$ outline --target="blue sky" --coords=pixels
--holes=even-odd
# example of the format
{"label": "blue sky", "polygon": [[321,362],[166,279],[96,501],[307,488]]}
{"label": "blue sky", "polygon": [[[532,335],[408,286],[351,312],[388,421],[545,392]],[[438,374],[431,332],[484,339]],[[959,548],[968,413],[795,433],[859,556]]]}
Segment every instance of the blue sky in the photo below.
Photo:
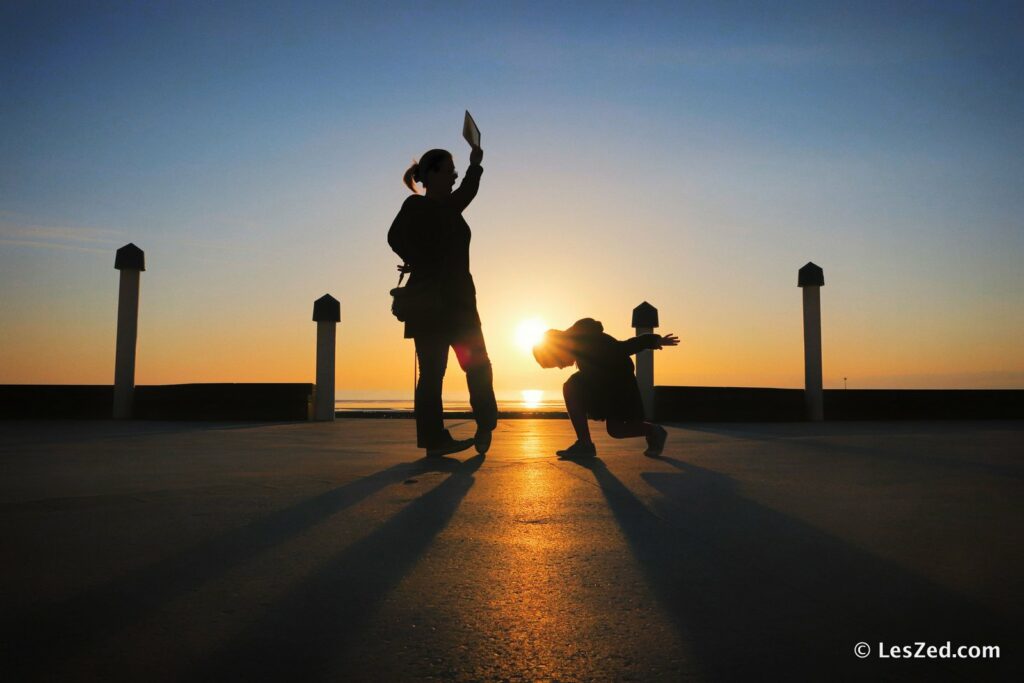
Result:
{"label": "blue sky", "polygon": [[[77,360],[57,368],[68,381],[103,381],[111,366],[112,249],[134,240],[149,256],[140,342],[140,381],[205,381],[227,366],[238,379],[278,378],[263,347],[291,357],[280,377],[302,374],[310,361],[305,336],[306,304],[327,290],[339,297],[353,334],[339,341],[342,356],[404,358],[407,351],[386,313],[393,261],[382,237],[405,193],[397,180],[412,157],[433,146],[450,147],[464,166],[460,113],[469,107],[481,125],[486,153],[484,188],[469,214],[485,332],[503,341],[516,317],[538,315],[557,326],[587,314],[618,321],[641,299],[655,302],[690,346],[658,368],[659,383],[793,385],[800,382],[799,329],[792,324],[796,268],[811,259],[825,267],[826,383],[850,372],[871,385],[1024,385],[1024,359],[1011,341],[1024,332],[1020,301],[1024,160],[1024,9],[1017,3],[514,3],[64,3],[14,2],[0,10],[0,285],[11,295],[0,316],[19,341],[0,371],[0,381],[56,381],[29,357],[48,334],[38,310],[59,309],[74,320]],[[555,381],[495,343],[500,384],[544,387]],[[342,366],[338,386],[385,391],[397,381]],[[188,364],[201,346],[211,365]],[[201,330],[202,341],[180,337],[182,329]]]}

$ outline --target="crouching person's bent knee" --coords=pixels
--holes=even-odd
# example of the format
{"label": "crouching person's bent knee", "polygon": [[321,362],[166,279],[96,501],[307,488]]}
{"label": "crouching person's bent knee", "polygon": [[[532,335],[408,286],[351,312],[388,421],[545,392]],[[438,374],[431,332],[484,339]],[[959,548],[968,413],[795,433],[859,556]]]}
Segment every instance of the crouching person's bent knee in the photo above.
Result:
{"label": "crouching person's bent knee", "polygon": [[563,396],[581,397],[585,395],[586,391],[586,384],[581,372],[576,372],[567,379],[563,384]]}

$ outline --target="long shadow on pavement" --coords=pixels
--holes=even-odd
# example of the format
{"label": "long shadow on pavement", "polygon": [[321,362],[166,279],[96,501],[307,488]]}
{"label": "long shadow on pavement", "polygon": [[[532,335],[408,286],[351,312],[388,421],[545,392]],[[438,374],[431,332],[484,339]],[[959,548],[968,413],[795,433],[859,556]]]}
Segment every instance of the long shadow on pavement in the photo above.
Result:
{"label": "long shadow on pavement", "polygon": [[337,513],[408,477],[432,471],[455,471],[463,466],[456,459],[444,458],[402,463],[303,501],[244,526],[209,539],[173,556],[134,571],[35,613],[5,616],[2,630],[4,671],[38,672],[39,668],[67,659],[130,627],[161,606],[290,539]]}
{"label": "long shadow on pavement", "polygon": [[[851,455],[893,463],[924,464],[967,473],[1020,479],[1024,478],[1024,466],[1019,462],[1000,463],[986,462],[959,452],[943,453],[941,448],[925,449],[914,452],[907,452],[898,448],[880,448],[870,445],[859,445],[823,440],[824,437],[879,437],[891,443],[894,439],[919,433],[922,423],[885,423],[884,437],[879,436],[878,427],[875,423],[785,423],[781,425],[766,424],[738,426],[700,425],[672,425],[680,428],[743,440],[784,443],[788,449],[813,453],[815,457]],[[996,422],[986,423],[936,423],[927,423],[928,431],[938,435],[948,433],[957,436],[973,433],[1007,433],[1004,449],[1006,453],[1018,452],[1024,444],[1024,431],[1019,423]]]}
{"label": "long shadow on pavement", "polygon": [[484,461],[484,456],[479,454],[457,465],[443,482],[413,501],[369,535],[349,546],[325,564],[294,590],[267,609],[266,616],[188,674],[184,680],[320,680],[326,677],[332,658],[359,635],[361,628],[378,604],[416,564],[438,534],[446,527],[475,481],[474,474]]}
{"label": "long shadow on pavement", "polygon": [[653,590],[693,649],[697,666],[707,680],[743,680],[768,676],[780,680],[889,679],[981,674],[1009,662],[897,660],[857,659],[853,646],[864,640],[876,651],[879,642],[905,646],[922,640],[932,644],[1002,645],[1004,659],[1016,633],[1005,618],[807,524],[739,496],[730,477],[663,456],[662,461],[682,471],[643,473],[642,478],[669,500],[654,513],[597,458],[572,461],[592,473]]}
{"label": "long shadow on pavement", "polygon": [[[274,427],[307,425],[308,421],[240,422],[182,422],[133,420],[129,421],[105,420],[62,420],[58,421],[0,420],[0,452],[41,446],[54,447],[69,444],[79,445],[99,441],[145,438],[157,436],[183,436],[206,432],[237,431]],[[45,425],[46,429],[40,433],[38,425]]]}

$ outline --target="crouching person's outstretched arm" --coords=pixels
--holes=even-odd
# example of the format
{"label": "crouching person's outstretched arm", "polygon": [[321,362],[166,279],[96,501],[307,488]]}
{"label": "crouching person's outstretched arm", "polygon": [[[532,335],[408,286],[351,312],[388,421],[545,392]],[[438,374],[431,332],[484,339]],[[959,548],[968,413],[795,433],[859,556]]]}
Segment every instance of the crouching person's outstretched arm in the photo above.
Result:
{"label": "crouching person's outstretched arm", "polygon": [[676,346],[679,342],[679,338],[671,333],[664,335],[655,334],[651,333],[637,336],[622,342],[624,351],[629,355],[633,355],[644,350],[659,350],[667,346]]}

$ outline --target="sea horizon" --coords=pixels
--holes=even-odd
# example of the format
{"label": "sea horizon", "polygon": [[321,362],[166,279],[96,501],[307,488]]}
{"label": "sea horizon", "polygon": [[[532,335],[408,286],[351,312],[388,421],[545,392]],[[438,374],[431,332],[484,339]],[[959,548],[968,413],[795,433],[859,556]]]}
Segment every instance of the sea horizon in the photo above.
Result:
{"label": "sea horizon", "polygon": [[[414,407],[412,398],[377,398],[373,399],[359,398],[340,398],[335,400],[335,412],[412,412]],[[498,397],[497,402],[499,412],[531,412],[538,413],[561,412],[565,410],[563,401],[550,399],[531,400],[504,398]],[[443,406],[447,412],[467,412],[472,410],[469,401],[465,399],[446,399]]]}

